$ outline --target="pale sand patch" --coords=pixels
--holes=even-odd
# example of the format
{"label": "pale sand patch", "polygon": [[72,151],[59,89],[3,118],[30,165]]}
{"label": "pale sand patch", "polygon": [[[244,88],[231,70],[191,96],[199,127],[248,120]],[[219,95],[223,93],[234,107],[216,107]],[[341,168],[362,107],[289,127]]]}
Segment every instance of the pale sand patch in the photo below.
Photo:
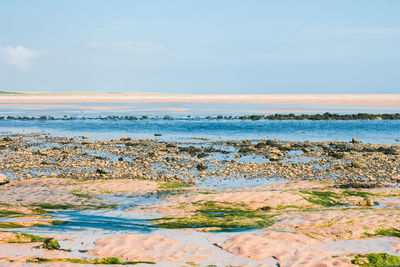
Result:
{"label": "pale sand patch", "polygon": [[397,253],[399,253],[400,255],[400,242],[393,242],[392,245],[396,250],[397,248]]}
{"label": "pale sand patch", "polygon": [[365,238],[367,233],[374,234],[377,229],[396,228],[400,228],[400,213],[396,210],[368,209],[339,209],[337,210],[327,210],[315,212],[305,212],[288,214],[284,214],[276,217],[278,221],[271,229],[293,229],[323,241],[334,240],[340,240],[360,238]]}
{"label": "pale sand patch", "polygon": [[[123,179],[87,181],[78,181],[69,179],[55,178],[34,178],[15,181],[5,185],[0,188],[0,202],[14,204],[44,203],[71,204],[78,204],[82,203],[83,199],[73,193],[96,195],[116,194],[140,195],[153,192],[157,189],[159,184],[151,181]],[[103,202],[99,199],[91,199],[90,202]]]}
{"label": "pale sand patch", "polygon": [[126,235],[126,236],[106,238],[100,239],[96,241],[96,247],[88,251],[89,254],[99,257],[119,257],[128,261],[153,261],[157,262],[164,261],[190,261],[203,259],[212,255],[211,252],[203,248],[178,242],[174,240],[161,236],[154,235],[146,237],[139,235]]}
{"label": "pale sand patch", "polygon": [[196,95],[190,94],[164,94],[156,93],[152,94],[136,93],[118,93],[114,94],[106,93],[72,93],[68,94],[56,93],[33,93],[22,95],[0,95],[0,102],[7,103],[91,103],[95,102],[100,103],[131,103],[140,102],[147,103],[151,102],[156,103],[174,102],[187,103],[249,103],[272,104],[300,104],[323,105],[369,105],[392,106],[400,106],[400,94],[283,94],[253,94],[249,95],[243,94],[200,94]]}
{"label": "pale sand patch", "polygon": [[264,236],[260,236],[248,234],[239,235],[231,238],[221,245],[223,249],[236,255],[238,255],[255,260],[260,260],[272,257],[278,260],[281,266],[328,266],[353,266],[348,258],[343,257],[337,258],[332,258],[332,252],[327,249],[323,249],[316,247],[320,242],[312,238],[306,236],[302,234],[285,232],[271,232]]}
{"label": "pale sand patch", "polygon": [[63,258],[68,257],[68,252],[63,251],[59,250],[48,250],[37,248],[40,243],[28,243],[24,244],[0,244],[0,252],[1,252],[0,256],[20,263],[25,261],[28,258],[33,257],[56,258]]}

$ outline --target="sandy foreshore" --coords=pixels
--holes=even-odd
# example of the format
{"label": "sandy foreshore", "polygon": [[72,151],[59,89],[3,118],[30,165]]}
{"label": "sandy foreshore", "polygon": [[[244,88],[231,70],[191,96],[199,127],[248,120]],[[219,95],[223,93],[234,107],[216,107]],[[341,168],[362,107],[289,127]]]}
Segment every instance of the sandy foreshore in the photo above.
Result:
{"label": "sandy foreshore", "polygon": [[167,102],[188,103],[247,103],[270,104],[298,104],[321,105],[367,105],[400,107],[400,94],[250,94],[180,94],[166,94],[154,93],[152,94],[138,93],[45,93],[29,93],[25,94],[0,94],[0,102],[9,104],[12,103],[76,103],[163,103]]}
{"label": "sandy foreshore", "polygon": [[[219,216],[225,216],[224,212],[238,212],[239,222],[251,226],[252,217],[239,219],[246,214],[259,213],[273,217],[273,223],[268,227],[234,231],[211,232],[217,230],[211,223],[206,227],[168,227],[155,228],[149,232],[125,234],[117,232],[112,236],[107,231],[83,229],[74,233],[67,227],[71,222],[66,222],[65,231],[56,231],[52,234],[40,235],[44,238],[54,238],[59,241],[60,248],[51,250],[42,245],[43,240],[35,241],[29,236],[19,234],[23,229],[32,228],[31,234],[41,233],[39,228],[33,228],[28,222],[42,222],[52,219],[47,215],[32,215],[34,205],[38,205],[37,201],[55,201],[52,196],[62,191],[64,195],[64,202],[68,195],[72,198],[80,197],[72,209],[83,207],[92,202],[93,197],[105,194],[110,195],[121,194],[147,194],[158,189],[154,184],[147,184],[139,180],[126,181],[122,180],[77,181],[58,178],[60,179],[29,179],[1,186],[0,190],[4,192],[11,190],[15,197],[0,207],[3,217],[6,211],[14,211],[13,215],[6,217],[16,222],[25,222],[25,228],[5,228],[5,223],[0,223],[0,263],[4,266],[31,266],[41,263],[45,266],[80,266],[78,260],[90,266],[96,260],[117,258],[124,262],[147,262],[137,266],[147,266],[149,262],[157,266],[283,266],[359,266],[351,263],[357,254],[379,253],[387,253],[400,256],[400,239],[396,234],[400,226],[399,210],[400,192],[398,188],[384,187],[365,189],[339,189],[334,183],[305,181],[281,183],[262,187],[203,191],[185,189],[177,194],[164,194],[165,203],[137,206],[123,212],[129,215],[157,212],[169,215],[160,220],[175,220],[183,218],[189,223],[199,223],[197,214],[211,207],[217,208]],[[343,204],[326,205],[323,201],[323,192],[328,192]],[[26,191],[30,186],[32,191],[44,191],[37,198]],[[103,214],[96,210],[97,216],[111,212],[106,209]],[[376,205],[369,206],[366,196]],[[203,217],[202,222],[204,226],[208,223]],[[244,209],[245,213],[241,215],[240,209]]]}
{"label": "sandy foreshore", "polygon": [[[378,257],[385,258],[386,252],[400,261],[400,177],[398,172],[400,145],[361,144],[356,138],[345,142],[302,142],[271,140],[209,141],[205,139],[192,143],[178,141],[138,140],[128,138],[106,141],[91,141],[89,137],[62,138],[34,134],[5,136],[1,137],[0,175],[0,266],[91,266],[102,264],[136,264],[140,266],[244,266],[254,267],[285,266],[358,266],[358,258]],[[260,184],[252,184],[256,179]]]}

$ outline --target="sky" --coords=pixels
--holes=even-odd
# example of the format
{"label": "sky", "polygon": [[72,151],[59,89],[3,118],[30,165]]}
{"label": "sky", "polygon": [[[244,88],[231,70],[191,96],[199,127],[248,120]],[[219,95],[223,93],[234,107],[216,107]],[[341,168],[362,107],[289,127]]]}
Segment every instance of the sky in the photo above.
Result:
{"label": "sky", "polygon": [[15,91],[86,92],[131,92],[249,94],[319,93],[400,93],[400,0],[278,0],[274,1],[264,0],[103,0],[0,0],[0,90]]}

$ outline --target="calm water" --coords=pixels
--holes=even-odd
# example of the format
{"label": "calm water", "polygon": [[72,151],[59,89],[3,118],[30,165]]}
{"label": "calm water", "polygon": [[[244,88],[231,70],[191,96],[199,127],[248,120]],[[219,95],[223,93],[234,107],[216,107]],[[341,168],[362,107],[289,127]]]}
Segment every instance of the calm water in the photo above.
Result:
{"label": "calm water", "polygon": [[0,121],[0,133],[29,133],[36,132],[50,134],[57,136],[75,136],[86,135],[94,139],[110,139],[125,136],[135,138],[156,138],[153,134],[158,133],[163,135],[158,139],[165,140],[180,140],[195,137],[206,137],[212,140],[221,139],[266,139],[324,141],[348,141],[355,137],[366,143],[400,144],[396,139],[400,139],[400,121],[379,120],[365,121],[361,120],[353,121],[313,121],[301,120],[271,121],[267,120],[251,121],[229,120],[185,119],[181,118],[172,120],[154,119],[132,121],[126,120],[85,120],[63,121],[26,121],[6,120]]}
{"label": "calm water", "polygon": [[[135,138],[155,138],[154,133],[163,134],[159,139],[166,140],[181,140],[194,137],[206,137],[212,140],[221,139],[266,139],[324,141],[328,140],[337,141],[348,141],[355,136],[363,142],[374,143],[399,144],[396,140],[400,138],[400,121],[303,121],[272,121],[264,120],[254,121],[192,119],[197,116],[203,118],[209,115],[214,116],[218,114],[235,116],[239,115],[284,113],[290,110],[295,113],[306,113],[310,114],[328,112],[341,114],[362,112],[373,113],[389,113],[400,112],[399,107],[381,107],[353,105],[341,106],[335,105],[303,104],[264,104],[242,103],[167,103],[58,103],[41,105],[37,103],[27,104],[0,104],[0,116],[53,116],[59,118],[64,116],[89,117],[94,118],[99,116],[118,115],[158,117],[160,119],[152,119],[132,121],[126,120],[85,120],[63,121],[30,121],[0,120],[0,132],[6,133],[28,133],[37,132],[69,137],[83,135],[89,136],[93,139],[115,139],[125,136]],[[162,119],[165,114],[178,119],[168,120]]]}

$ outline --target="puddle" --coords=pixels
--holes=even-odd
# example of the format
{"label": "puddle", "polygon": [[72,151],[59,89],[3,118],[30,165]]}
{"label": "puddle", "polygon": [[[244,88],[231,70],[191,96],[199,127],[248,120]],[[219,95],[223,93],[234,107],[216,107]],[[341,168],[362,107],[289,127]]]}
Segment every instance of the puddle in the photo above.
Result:
{"label": "puddle", "polygon": [[119,204],[121,206],[113,210],[64,210],[44,215],[51,215],[53,220],[63,220],[65,224],[54,226],[41,226],[29,228],[11,229],[14,231],[30,233],[34,233],[38,235],[49,235],[76,234],[85,236],[86,232],[96,233],[101,235],[147,233],[155,230],[152,223],[147,220],[162,217],[162,215],[156,214],[135,213],[125,212],[128,207],[161,203],[166,202],[157,197],[159,196],[141,197],[107,196],[103,196],[104,199],[110,200],[110,204]]}

